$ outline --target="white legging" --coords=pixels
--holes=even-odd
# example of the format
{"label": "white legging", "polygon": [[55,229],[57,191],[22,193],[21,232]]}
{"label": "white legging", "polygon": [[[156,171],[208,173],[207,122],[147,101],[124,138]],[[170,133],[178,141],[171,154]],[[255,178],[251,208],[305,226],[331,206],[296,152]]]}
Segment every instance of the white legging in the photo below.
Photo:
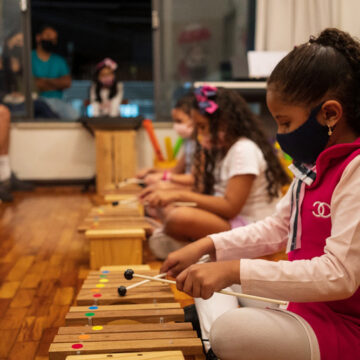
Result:
{"label": "white legging", "polygon": [[[304,360],[319,360],[320,356],[318,344],[315,334],[309,324],[303,319],[297,315],[288,311],[275,308],[269,304],[258,301],[241,300],[240,304],[241,308],[238,308],[239,304],[237,298],[220,294],[215,294],[209,300],[195,299],[196,306],[200,322],[205,347],[207,350],[211,346],[216,355],[222,360]],[[241,287],[236,285],[229,289],[241,293]]]}

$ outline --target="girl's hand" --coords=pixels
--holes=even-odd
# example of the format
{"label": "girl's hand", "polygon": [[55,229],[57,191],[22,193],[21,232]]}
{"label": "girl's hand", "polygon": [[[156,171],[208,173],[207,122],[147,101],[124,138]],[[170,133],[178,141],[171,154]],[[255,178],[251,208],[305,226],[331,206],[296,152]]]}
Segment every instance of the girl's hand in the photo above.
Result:
{"label": "girl's hand", "polygon": [[155,190],[143,198],[142,201],[150,206],[155,207],[164,207],[170,204],[175,201],[179,201],[178,200],[179,195],[177,191],[169,191]]}
{"label": "girl's hand", "polygon": [[148,185],[154,184],[162,180],[163,174],[164,173],[150,173],[152,174],[147,174],[144,179],[145,183]]}
{"label": "girl's hand", "polygon": [[[161,268],[160,272],[162,273],[167,272],[168,276],[175,277],[180,273],[191,265],[196,263],[203,255],[208,254],[213,254],[214,250],[214,245],[212,239],[208,237],[205,237],[194,242],[184,247],[169,254],[167,258],[164,262]],[[215,258],[215,256],[212,257]]]}
{"label": "girl's hand", "polygon": [[202,264],[198,264],[192,265],[179,274],[176,279],[177,289],[186,293],[193,297],[207,299],[211,297],[215,291],[219,291],[231,285],[240,283],[240,260],[232,260],[234,261],[213,262]]}
{"label": "girl's hand", "polygon": [[143,169],[136,174],[136,178],[142,179],[146,177],[147,175],[155,172],[155,169],[151,168],[147,168]]}

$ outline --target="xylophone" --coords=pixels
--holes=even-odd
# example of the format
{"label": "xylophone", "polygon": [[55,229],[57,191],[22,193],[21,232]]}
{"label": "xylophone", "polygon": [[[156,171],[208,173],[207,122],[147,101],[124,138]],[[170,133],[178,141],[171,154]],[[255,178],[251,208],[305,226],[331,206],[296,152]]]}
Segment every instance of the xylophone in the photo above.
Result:
{"label": "xylophone", "polygon": [[[180,350],[184,354],[186,359],[203,359],[202,343],[193,330],[191,323],[184,323],[184,313],[179,304],[175,300],[173,292],[167,284],[137,279],[128,280],[124,279],[124,267],[119,270],[113,270],[91,271],[84,282],[77,298],[77,305],[70,308],[69,312],[66,316],[66,327],[60,328],[49,350],[49,360],[65,360],[68,355],[70,360],[101,359],[112,357],[122,359],[133,359],[133,355],[126,355],[121,353],[133,352],[140,353],[143,359],[173,359],[183,359],[180,354],[172,351]],[[142,269],[141,272],[150,276],[156,276],[156,271]],[[121,287],[127,287],[126,293],[122,296],[118,293]],[[98,357],[91,358],[92,354],[103,354]],[[133,287],[141,281],[141,286]],[[171,351],[170,353],[160,353],[163,351]],[[120,353],[123,357],[114,356]]]}

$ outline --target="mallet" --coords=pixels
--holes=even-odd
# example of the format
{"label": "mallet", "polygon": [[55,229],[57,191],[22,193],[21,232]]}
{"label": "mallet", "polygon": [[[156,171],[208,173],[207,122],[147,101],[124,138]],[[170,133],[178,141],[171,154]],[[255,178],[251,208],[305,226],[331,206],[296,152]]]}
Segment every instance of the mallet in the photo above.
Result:
{"label": "mallet", "polygon": [[117,187],[120,188],[128,185],[133,184],[143,185],[145,183],[143,179],[133,178],[128,178],[118,183]]}
{"label": "mallet", "polygon": [[[151,281],[153,280],[144,280],[142,281],[141,281],[132,285],[126,287],[124,286],[120,286],[118,289],[118,294],[123,297],[124,296],[126,295],[128,289],[129,290],[139,286]],[[154,278],[158,279],[163,277],[166,276],[166,273],[161,273],[163,274],[156,275]]]}
{"label": "mallet", "polygon": [[[225,290],[220,290],[219,293],[227,295],[235,296],[237,297],[260,301],[282,305],[286,305],[288,303],[285,301],[268,298],[251,295]],[[145,275],[135,274],[133,270],[132,269],[128,269],[124,272],[124,276],[127,280],[131,280],[134,276],[135,277],[146,279],[152,281],[157,281],[170,284],[176,284],[176,281],[175,281],[153,277]]]}

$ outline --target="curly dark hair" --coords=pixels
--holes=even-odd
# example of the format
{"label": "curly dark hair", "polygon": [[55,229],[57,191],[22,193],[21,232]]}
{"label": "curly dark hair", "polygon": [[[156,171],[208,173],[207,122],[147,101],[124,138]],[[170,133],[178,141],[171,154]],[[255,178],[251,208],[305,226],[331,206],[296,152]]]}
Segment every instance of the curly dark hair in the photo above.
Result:
{"label": "curly dark hair", "polygon": [[342,104],[346,121],[356,134],[360,134],[360,42],[345,32],[334,28],[327,28],[320,33],[318,37],[310,37],[309,42],[296,47],[284,58],[277,65],[268,79],[268,88],[279,92],[284,100],[289,103],[312,106],[320,101],[326,96],[337,100]]}
{"label": "curly dark hair", "polygon": [[[214,175],[215,165],[222,159],[233,144],[241,137],[248,138],[257,144],[261,150],[267,164],[267,168],[265,172],[267,183],[267,191],[270,199],[278,196],[281,187],[289,182],[289,179],[281,165],[278,158],[275,153],[274,149],[267,139],[261,127],[257,118],[250,110],[246,102],[237,91],[228,89],[218,88],[215,96],[211,98],[219,107],[213,114],[205,114],[209,121],[212,145],[210,150],[203,149],[197,143],[194,166],[195,166],[195,189],[205,194],[213,194],[215,180]],[[226,148],[221,150],[217,143],[218,141],[218,132],[221,128],[225,133],[225,138]],[[194,108],[200,110],[195,101]]]}

